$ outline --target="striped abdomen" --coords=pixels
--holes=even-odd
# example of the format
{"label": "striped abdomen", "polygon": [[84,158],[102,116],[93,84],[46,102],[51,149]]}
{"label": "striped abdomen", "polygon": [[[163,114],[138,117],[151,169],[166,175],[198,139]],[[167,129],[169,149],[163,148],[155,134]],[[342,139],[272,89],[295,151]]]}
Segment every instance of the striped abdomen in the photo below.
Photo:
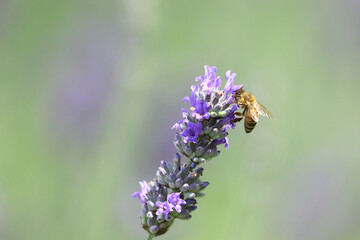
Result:
{"label": "striped abdomen", "polygon": [[256,109],[254,108],[247,108],[245,112],[245,116],[244,125],[245,131],[246,133],[250,133],[255,127],[258,121],[258,113]]}

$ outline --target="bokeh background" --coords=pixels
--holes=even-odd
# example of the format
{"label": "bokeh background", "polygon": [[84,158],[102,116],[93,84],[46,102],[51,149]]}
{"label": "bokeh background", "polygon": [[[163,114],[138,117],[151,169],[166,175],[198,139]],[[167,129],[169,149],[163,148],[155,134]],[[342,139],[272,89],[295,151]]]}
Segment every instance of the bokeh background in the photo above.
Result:
{"label": "bokeh background", "polygon": [[223,77],[228,68],[237,73],[236,83],[245,85],[275,116],[274,120],[262,119],[252,134],[246,135],[241,126],[229,132],[230,148],[206,164],[203,179],[211,182],[190,221],[177,221],[162,239],[317,239],[360,239],[360,126],[360,2],[355,0],[196,1],[136,0],[73,1],[17,0],[0,0],[0,239],[88,239],[146,239],[147,233],[142,230],[139,219],[141,207],[137,199],[131,199],[130,194],[140,189],[138,180],[152,180],[160,160],[170,160],[175,151],[172,142],[175,132],[169,128],[181,118],[181,108],[187,106],[180,100],[188,94],[196,76],[202,75],[204,64],[218,66],[218,74]]}

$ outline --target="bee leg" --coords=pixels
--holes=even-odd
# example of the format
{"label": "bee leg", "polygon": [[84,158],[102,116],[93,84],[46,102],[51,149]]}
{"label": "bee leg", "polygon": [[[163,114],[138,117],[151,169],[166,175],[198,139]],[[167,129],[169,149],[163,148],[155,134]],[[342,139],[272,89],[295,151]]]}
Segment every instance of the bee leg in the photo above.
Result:
{"label": "bee leg", "polygon": [[232,123],[240,122],[243,118],[243,114],[242,114],[238,112],[233,113],[238,116],[241,116],[232,120]]}
{"label": "bee leg", "polygon": [[240,122],[243,118],[244,117],[244,113],[236,112],[233,114],[240,117],[234,119],[233,121],[232,119],[232,123]]}
{"label": "bee leg", "polygon": [[244,117],[239,117],[241,118],[234,118],[236,119],[232,120],[232,123],[236,123],[241,121],[243,118]]}

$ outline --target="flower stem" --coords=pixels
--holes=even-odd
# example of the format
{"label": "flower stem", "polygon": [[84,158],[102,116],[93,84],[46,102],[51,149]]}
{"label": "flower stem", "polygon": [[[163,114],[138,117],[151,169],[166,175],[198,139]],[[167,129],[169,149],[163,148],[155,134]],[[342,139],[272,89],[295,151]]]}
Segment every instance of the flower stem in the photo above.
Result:
{"label": "flower stem", "polygon": [[148,240],[152,240],[154,236],[153,234],[149,234],[148,238],[146,239]]}

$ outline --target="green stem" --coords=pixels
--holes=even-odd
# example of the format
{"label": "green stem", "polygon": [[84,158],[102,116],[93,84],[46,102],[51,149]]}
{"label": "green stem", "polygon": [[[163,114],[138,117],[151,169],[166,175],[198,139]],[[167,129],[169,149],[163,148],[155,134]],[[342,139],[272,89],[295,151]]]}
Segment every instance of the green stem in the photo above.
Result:
{"label": "green stem", "polygon": [[152,240],[154,236],[153,234],[149,234],[148,239],[146,240]]}

